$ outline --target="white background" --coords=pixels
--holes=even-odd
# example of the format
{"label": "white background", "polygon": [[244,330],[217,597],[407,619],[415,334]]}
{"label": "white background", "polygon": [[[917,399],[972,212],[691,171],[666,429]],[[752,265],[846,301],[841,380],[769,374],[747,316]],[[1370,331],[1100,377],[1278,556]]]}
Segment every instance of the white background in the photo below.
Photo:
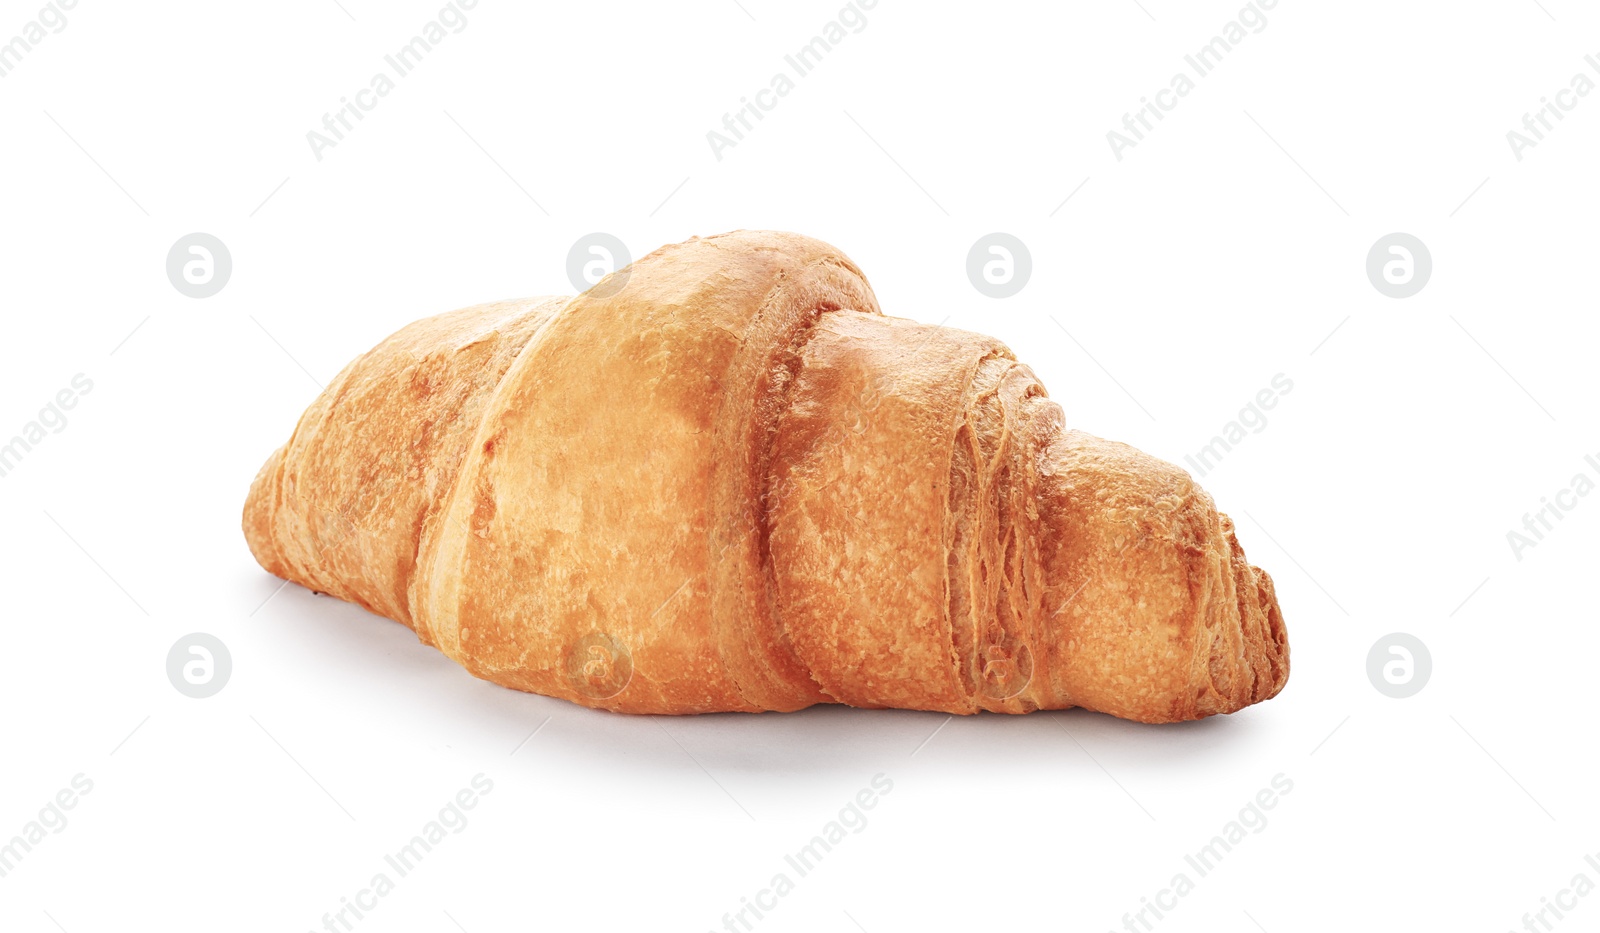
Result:
{"label": "white background", "polygon": [[[438,2],[82,3],[0,83],[3,440],[81,372],[94,389],[0,484],[3,618],[0,839],[18,832],[78,773],[94,781],[69,818],[0,880],[0,929],[315,930],[479,772],[494,782],[472,816],[354,928],[366,931],[712,930],[785,870],[796,884],[756,930],[1115,929],[1188,866],[1184,863],[1280,772],[1294,789],[1156,930],[1510,930],[1573,881],[1600,846],[1594,779],[1597,496],[1587,497],[1519,561],[1506,536],[1600,454],[1595,418],[1596,93],[1517,160],[1505,136],[1600,53],[1600,16],[1573,0],[1514,0],[1492,6],[1284,1],[1136,147],[1115,158],[1105,136],[1239,12],[1237,2],[931,5],[885,0],[740,143],[716,158],[705,136],[839,13],[838,2],[524,4],[487,0],[338,145],[315,159],[305,136],[438,12]],[[1077,426],[1182,463],[1281,372],[1295,388],[1201,483],[1234,516],[1249,557],[1275,575],[1293,649],[1293,676],[1281,697],[1226,718],[1157,728],[1076,711],[1013,718],[821,708],[790,715],[623,718],[478,682],[396,624],[272,579],[252,562],[237,525],[252,475],[338,368],[409,320],[485,300],[570,291],[564,257],[579,235],[610,231],[641,255],[663,243],[740,227],[792,229],[838,244],[867,271],[888,313],[997,335],[1033,366]],[[192,631],[213,632],[232,649],[233,679],[210,700],[181,697],[164,673],[168,647]],[[1395,230],[1418,235],[1433,253],[1433,278],[1414,298],[1384,298],[1363,271],[1369,246]],[[1035,271],[1015,298],[985,299],[965,278],[967,248],[993,230],[1027,242]],[[195,230],[227,242],[235,271],[215,298],[182,297],[164,274],[168,247]],[[1431,647],[1434,677],[1413,699],[1386,699],[1366,679],[1367,649],[1397,630]],[[880,773],[894,782],[867,822],[803,879],[784,863]],[[40,3],[3,0],[0,42],[20,33]],[[1600,895],[1558,921],[1556,930],[1595,929]]]}

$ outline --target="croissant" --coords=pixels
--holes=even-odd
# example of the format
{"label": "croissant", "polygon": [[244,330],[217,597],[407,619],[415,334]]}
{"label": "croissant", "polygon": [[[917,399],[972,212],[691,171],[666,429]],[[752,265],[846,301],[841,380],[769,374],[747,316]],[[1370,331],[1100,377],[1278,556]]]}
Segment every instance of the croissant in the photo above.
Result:
{"label": "croissant", "polygon": [[821,703],[973,713],[1080,707],[1143,722],[1172,722],[1231,712],[1278,694],[1288,677],[1288,640],[1270,576],[1247,563],[1230,521],[1182,470],[1124,445],[1065,429],[1062,410],[1002,343],[982,335],[885,316],[860,270],[833,246],[792,233],[740,231],[663,247],[577,295],[484,304],[413,322],[344,368],[256,476],[243,511],[243,533],[266,571],[400,622],[475,675],[498,684],[624,713],[791,711]]}

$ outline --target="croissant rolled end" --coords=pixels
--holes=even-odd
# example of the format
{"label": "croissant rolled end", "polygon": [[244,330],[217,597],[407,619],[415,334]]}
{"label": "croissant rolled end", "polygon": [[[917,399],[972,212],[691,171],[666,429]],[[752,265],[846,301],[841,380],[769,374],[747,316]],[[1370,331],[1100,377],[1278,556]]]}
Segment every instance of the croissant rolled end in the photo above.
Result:
{"label": "croissant rolled end", "polygon": [[1289,670],[1288,637],[1270,574],[1248,563],[1229,516],[1216,512],[1209,497],[1199,492],[1189,507],[1192,521],[1205,529],[1186,551],[1181,563],[1188,577],[1191,599],[1188,613],[1195,623],[1176,626],[1171,642],[1192,659],[1186,673],[1180,668],[1173,671],[1173,685],[1188,684],[1171,695],[1164,721],[1187,720],[1234,712],[1277,695],[1285,686]]}
{"label": "croissant rolled end", "polygon": [[1277,600],[1272,577],[1265,571],[1252,565],[1251,570],[1255,578],[1257,597],[1267,619],[1267,637],[1263,641],[1256,655],[1257,663],[1265,665],[1266,675],[1259,679],[1251,703],[1259,702],[1276,696],[1286,685],[1289,674],[1289,651],[1286,628]]}
{"label": "croissant rolled end", "polygon": [[1210,667],[1212,671],[1227,670],[1228,676],[1220,682],[1216,675],[1211,678],[1212,690],[1198,697],[1195,712],[1197,716],[1231,712],[1276,696],[1286,684],[1289,671],[1289,652],[1286,630],[1272,579],[1267,572],[1248,563],[1237,539],[1232,521],[1225,515],[1218,515],[1219,522],[1228,551],[1227,566],[1237,597],[1237,632],[1230,630],[1212,635]]}
{"label": "croissant rolled end", "polygon": [[1143,722],[1176,722],[1232,712],[1273,697],[1285,686],[1289,668],[1287,634],[1270,575],[1248,563],[1231,522],[1186,472],[1126,445],[1068,431],[1050,451],[1044,514],[1053,551],[1049,573],[1066,602],[1055,615],[1057,650],[1050,655],[1063,694],[1055,700]]}
{"label": "croissant rolled end", "polygon": [[253,481],[241,517],[242,530],[250,551],[262,568],[277,576],[286,578],[288,574],[275,543],[272,522],[278,474],[283,463],[285,449],[279,448],[266,461]]}

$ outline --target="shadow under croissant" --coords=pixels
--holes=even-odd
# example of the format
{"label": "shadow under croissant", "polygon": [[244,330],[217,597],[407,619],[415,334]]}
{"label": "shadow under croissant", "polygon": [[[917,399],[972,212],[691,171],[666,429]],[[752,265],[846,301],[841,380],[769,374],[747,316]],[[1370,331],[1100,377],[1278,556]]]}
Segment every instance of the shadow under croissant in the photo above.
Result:
{"label": "shadow under croissant", "polygon": [[271,649],[293,657],[304,691],[323,696],[338,692],[361,698],[359,703],[319,703],[319,718],[339,727],[372,728],[372,709],[428,747],[464,745],[491,760],[501,757],[519,772],[537,775],[554,755],[567,766],[585,762],[599,772],[639,770],[697,778],[706,768],[720,776],[747,774],[859,777],[863,769],[890,771],[936,761],[941,768],[992,770],[996,781],[1014,775],[1019,762],[1083,774],[1114,773],[1119,779],[1163,774],[1197,760],[1228,757],[1229,735],[1254,731],[1244,720],[1224,716],[1164,725],[1145,724],[1078,709],[1015,716],[983,713],[969,718],[931,711],[863,709],[827,703],[783,714],[708,713],[695,716],[621,715],[499,686],[474,677],[401,626],[360,608],[292,585],[279,592],[253,620]]}

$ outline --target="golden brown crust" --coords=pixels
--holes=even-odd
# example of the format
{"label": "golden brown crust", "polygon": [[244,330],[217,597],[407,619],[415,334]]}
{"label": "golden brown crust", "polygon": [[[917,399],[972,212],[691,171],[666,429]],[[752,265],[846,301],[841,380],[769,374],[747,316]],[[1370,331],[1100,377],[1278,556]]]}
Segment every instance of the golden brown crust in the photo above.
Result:
{"label": "golden brown crust", "polygon": [[882,316],[861,271],[829,245],[792,234],[743,231],[664,247],[585,295],[478,306],[412,324],[350,365],[306,412],[289,443],[266,463],[252,487],[243,522],[251,549],[266,570],[401,621],[477,675],[502,684],[618,711],[665,713],[799,709],[818,702],[970,712],[1085,707],[1154,723],[1228,712],[1277,694],[1287,677],[1287,641],[1269,577],[1246,563],[1229,522],[1182,471],[1126,447],[1071,431],[1029,369],[991,338]]}
{"label": "golden brown crust", "polygon": [[252,488],[244,519],[245,536],[264,568],[276,574],[354,603],[415,628],[410,596],[420,540],[436,531],[439,505],[455,486],[455,476],[493,390],[534,331],[570,299],[548,298],[490,303],[429,318],[408,325],[345,368],[302,417],[288,444],[270,457]]}
{"label": "golden brown crust", "polygon": [[821,322],[806,347],[795,394],[780,426],[774,480],[786,493],[770,515],[773,561],[783,625],[810,672],[831,699],[852,705],[969,711],[970,697],[961,687],[947,589],[949,479],[952,445],[973,370],[984,357],[1003,348],[989,338],[903,320],[845,312]]}

